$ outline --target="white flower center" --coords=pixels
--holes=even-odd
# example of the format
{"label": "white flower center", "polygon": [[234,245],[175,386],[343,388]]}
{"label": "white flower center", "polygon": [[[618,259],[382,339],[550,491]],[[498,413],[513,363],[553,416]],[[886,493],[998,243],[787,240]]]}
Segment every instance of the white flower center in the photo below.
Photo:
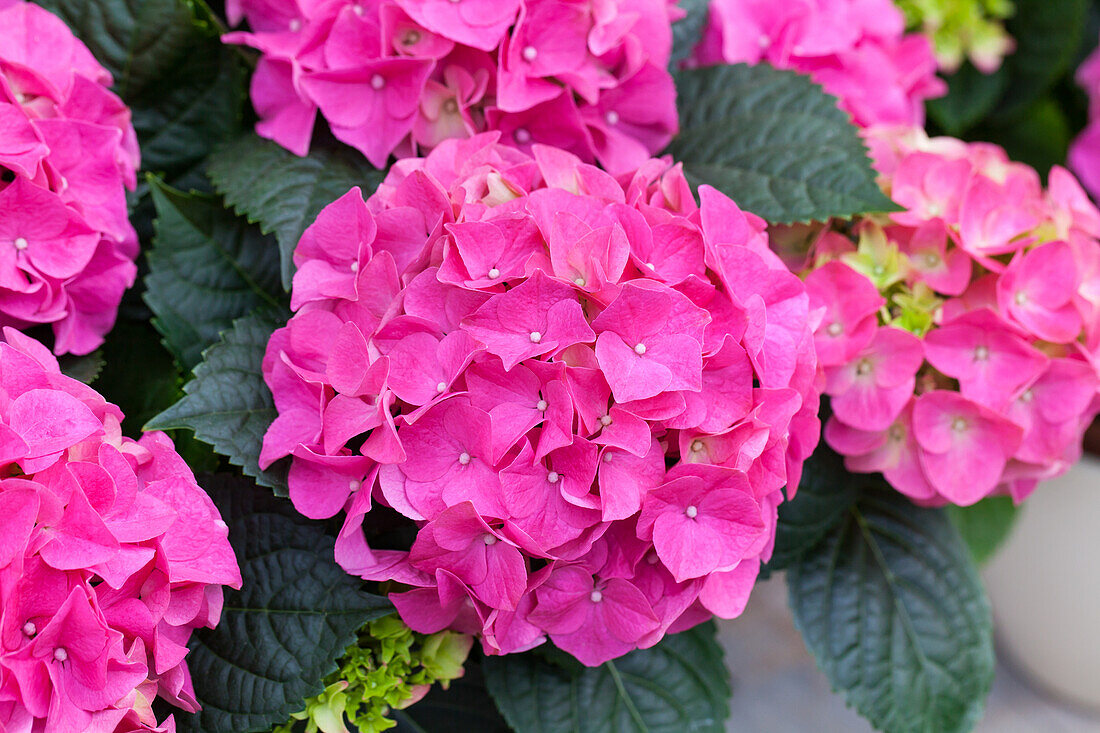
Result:
{"label": "white flower center", "polygon": [[349,481],[349,491],[354,492],[358,490],[361,486],[361,482],[353,479],[353,480]]}
{"label": "white flower center", "polygon": [[302,24],[300,19],[294,18],[289,23],[289,30],[292,32],[297,32],[301,30]]}
{"label": "white flower center", "polygon": [[873,266],[872,271],[873,275],[877,277],[881,277],[885,272],[885,267],[880,264],[876,264],[878,265]]}
{"label": "white flower center", "polygon": [[404,45],[413,45],[419,42],[421,38],[419,31],[412,30],[407,33],[406,34],[403,40]]}
{"label": "white flower center", "polygon": [[615,110],[611,110],[606,113],[605,117],[606,121],[609,125],[615,125],[619,122],[620,118],[619,114]]}
{"label": "white flower center", "polygon": [[1017,305],[1022,305],[1027,302],[1027,294],[1022,291],[1017,291],[1014,296],[1014,300]]}
{"label": "white flower center", "polygon": [[458,462],[462,465],[468,465],[471,460],[470,454],[466,452],[462,452],[458,458]]}
{"label": "white flower center", "polygon": [[703,450],[704,446],[703,441],[696,439],[691,444],[691,452],[699,452]]}
{"label": "white flower center", "polygon": [[459,107],[457,101],[453,98],[446,101],[443,105],[443,110],[448,114],[453,115],[458,112]]}
{"label": "white flower center", "polygon": [[1020,401],[1024,403],[1028,403],[1032,401],[1034,397],[1033,390],[1029,389],[1023,392],[1020,397]]}
{"label": "white flower center", "polygon": [[604,452],[602,459],[606,464],[612,462],[613,458],[613,453],[609,452]]}
{"label": "white flower center", "polygon": [[446,382],[441,381],[436,384],[436,390],[439,394],[446,390],[447,386]]}
{"label": "white flower center", "polygon": [[539,343],[542,338],[542,334],[537,331],[532,331],[529,335],[530,341],[533,343]]}
{"label": "white flower center", "polygon": [[896,442],[901,440],[905,437],[905,433],[903,427],[896,424],[891,426],[888,432],[890,439]]}
{"label": "white flower center", "polygon": [[989,350],[987,346],[983,345],[980,345],[975,348],[974,355],[975,359],[981,361],[987,360],[989,356]]}
{"label": "white flower center", "polygon": [[933,253],[928,253],[924,255],[923,259],[926,267],[930,268],[938,266],[940,263],[940,258],[937,254]]}
{"label": "white flower center", "polygon": [[547,475],[547,481],[552,484],[557,482],[560,478],[560,475],[554,471],[550,471]]}
{"label": "white flower center", "polygon": [[357,261],[353,261],[350,265],[350,268],[351,272],[358,272],[359,268],[359,264]]}
{"label": "white flower center", "polygon": [[594,603],[598,603],[602,602],[603,598],[602,592],[598,590],[593,590],[590,595],[590,600]]}
{"label": "white flower center", "polygon": [[370,80],[370,84],[373,89],[377,90],[381,90],[385,85],[385,81],[384,77],[380,74],[374,74]]}
{"label": "white flower center", "polygon": [[540,399],[536,404],[536,409],[541,412],[543,412],[548,408],[548,404],[546,400]]}
{"label": "white flower center", "polygon": [[872,365],[869,359],[861,359],[857,364],[856,370],[857,374],[861,375],[865,375],[872,371]]}
{"label": "white flower center", "polygon": [[520,144],[524,145],[530,142],[532,138],[530,132],[525,128],[516,128],[513,134],[515,141]]}
{"label": "white flower center", "polygon": [[65,662],[68,658],[68,654],[67,650],[63,647],[59,647],[54,650],[53,656],[55,660],[59,662]]}
{"label": "white flower center", "polygon": [[33,637],[37,632],[36,626],[33,622],[29,621],[22,628],[23,633],[28,637]]}
{"label": "white flower center", "polygon": [[952,430],[956,432],[960,432],[964,431],[967,427],[967,421],[961,417],[957,417],[952,420],[951,426]]}
{"label": "white flower center", "polygon": [[770,44],[770,39],[767,34],[761,33],[758,37],[757,41],[760,48],[767,48]]}
{"label": "white flower center", "polygon": [[612,423],[612,419],[610,415],[605,415],[598,418],[603,426],[607,426]]}
{"label": "white flower center", "polygon": [[578,286],[583,288],[586,284],[586,280],[582,277],[578,277],[574,279],[574,283]]}
{"label": "white flower center", "polygon": [[656,270],[655,269],[655,264],[651,262],[647,262],[646,264],[645,262],[645,266],[652,271]]}
{"label": "white flower center", "polygon": [[14,247],[18,250],[25,250],[29,245],[28,241],[24,237],[19,237],[14,240]]}
{"label": "white flower center", "polygon": [[686,516],[690,518],[696,518],[698,514],[698,510],[696,506],[690,504],[685,511]]}
{"label": "white flower center", "polygon": [[500,270],[495,267],[488,271],[488,276],[491,280],[500,277]]}
{"label": "white flower center", "polygon": [[634,348],[635,354],[642,355],[646,353],[646,346],[642,343],[638,343]]}
{"label": "white flower center", "polygon": [[522,51],[523,58],[529,62],[533,61],[537,57],[538,53],[536,48],[532,46],[526,46]]}
{"label": "white flower center", "polygon": [[838,322],[833,322],[828,325],[827,330],[828,335],[833,336],[838,336],[842,333],[843,329],[842,325]]}
{"label": "white flower center", "polygon": [[497,538],[490,534],[484,534],[483,537],[483,541],[485,545],[490,546],[497,542]]}
{"label": "white flower center", "polygon": [[364,16],[365,10],[362,5],[358,4],[354,4],[352,8],[354,13],[358,16]]}

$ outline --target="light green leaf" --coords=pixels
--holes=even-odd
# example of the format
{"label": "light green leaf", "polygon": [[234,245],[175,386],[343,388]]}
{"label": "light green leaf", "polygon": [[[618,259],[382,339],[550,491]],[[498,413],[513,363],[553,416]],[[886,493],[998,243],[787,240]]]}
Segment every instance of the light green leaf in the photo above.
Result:
{"label": "light green leaf", "polygon": [[292,255],[303,232],[313,221],[322,208],[349,191],[354,186],[360,186],[365,197],[369,196],[381,181],[384,174],[368,166],[357,154],[344,156],[324,149],[315,149],[306,157],[298,157],[274,143],[249,134],[219,150],[211,161],[208,172],[217,189],[238,212],[259,225],[265,233],[272,233],[277,237],[282,257],[282,279],[284,287],[289,289],[294,269]]}
{"label": "light green leaf", "polygon": [[721,650],[715,639],[715,625],[711,622],[666,638],[653,648],[633,652],[595,668],[572,669],[552,663],[537,653],[485,658],[484,663],[487,686],[508,723],[519,733],[682,733],[693,732],[722,733],[729,713],[730,681]]}
{"label": "light green leaf", "polygon": [[962,507],[951,505],[947,507],[948,515],[966,543],[977,563],[981,566],[995,555],[997,550],[1010,534],[1020,510],[1009,496],[993,496],[982,500],[969,507]]}
{"label": "light green leaf", "polygon": [[689,179],[696,184],[709,184],[724,192],[742,207],[775,224],[850,217],[857,214],[898,210],[879,188],[865,148],[848,116],[836,106],[837,101],[805,76],[763,64],[752,66],[740,64],[689,70],[677,73],[681,131],[668,150],[676,160],[682,161]]}
{"label": "light green leaf", "polygon": [[219,335],[236,320],[258,309],[266,309],[276,314],[285,312],[279,278],[279,260],[276,242],[224,208],[220,200],[209,196],[182,193],[155,179],[150,184],[157,215],[154,247],[148,254],[149,272],[146,278],[145,300],[154,314],[154,323],[185,370],[191,370],[201,359],[203,350],[217,342]]}
{"label": "light green leaf", "polygon": [[213,446],[216,452],[223,455],[262,485],[272,488],[277,495],[287,496],[286,466],[277,464],[264,471],[259,470],[258,461],[264,434],[277,415],[271,394],[263,379],[261,366],[266,345],[273,331],[283,323],[255,314],[236,321],[231,329],[223,333],[221,341],[203,352],[203,361],[194,369],[194,378],[184,386],[184,397],[148,422],[146,430],[191,429],[197,438]]}
{"label": "light green leaf", "polygon": [[302,708],[304,700],[323,690],[323,678],[337,669],[337,661],[355,639],[357,630],[369,621],[393,612],[387,599],[362,591],[362,582],[346,573],[333,559],[334,540],[325,532],[324,524],[305,519],[287,502],[257,488],[251,481],[228,475],[199,475],[199,482],[212,497],[229,529],[229,536],[241,569],[243,584],[241,591],[227,590],[221,620],[215,629],[198,629],[192,636],[187,662],[202,711],[193,715],[176,713],[177,725],[181,733],[239,733],[268,730]]}
{"label": "light green leaf", "polygon": [[878,490],[865,489],[839,525],[787,570],[790,602],[798,629],[831,683],[876,728],[893,733],[953,733],[970,730],[981,715],[992,682],[994,663],[990,609],[968,551],[943,511],[917,507],[884,483]]}

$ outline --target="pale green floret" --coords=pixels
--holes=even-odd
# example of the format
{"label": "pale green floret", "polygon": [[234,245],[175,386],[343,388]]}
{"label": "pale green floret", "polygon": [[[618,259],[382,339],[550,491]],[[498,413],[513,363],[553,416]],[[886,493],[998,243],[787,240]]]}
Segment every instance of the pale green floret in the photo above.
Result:
{"label": "pale green floret", "polygon": [[905,15],[908,29],[924,33],[931,38],[939,67],[949,74],[957,69],[965,58],[969,58],[975,66],[985,73],[991,73],[998,68],[1004,56],[1012,51],[1014,43],[1006,31],[1002,21],[1014,14],[1013,0],[894,0]]}
{"label": "pale green floret", "polygon": [[462,677],[464,664],[472,645],[472,637],[448,630],[427,636],[413,632],[395,614],[371,622],[359,632],[359,640],[347,649],[337,671],[325,678],[326,688],[318,695],[305,701],[305,709],[292,715],[290,721],[274,729],[273,733],[293,733],[303,730],[307,733],[377,733],[394,727],[396,722],[387,717],[390,710],[405,708],[419,700],[435,682],[446,688],[450,681]]}

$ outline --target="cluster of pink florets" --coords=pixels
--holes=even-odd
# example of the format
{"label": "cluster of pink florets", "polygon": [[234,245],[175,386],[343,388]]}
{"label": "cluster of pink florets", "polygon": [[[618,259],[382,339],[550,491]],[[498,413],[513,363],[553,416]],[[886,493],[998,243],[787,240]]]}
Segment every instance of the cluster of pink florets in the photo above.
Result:
{"label": "cluster of pink florets", "polygon": [[776,67],[790,69],[807,74],[840,100],[840,105],[862,128],[878,124],[924,124],[924,100],[943,94],[947,86],[935,76],[936,64],[930,40],[921,34],[904,34],[905,23],[903,13],[889,0],[711,0],[708,27],[692,61],[698,65],[766,62]]}
{"label": "cluster of pink florets", "polygon": [[0,480],[0,515],[5,525],[0,533],[0,729],[10,731],[174,731],[171,717],[159,728],[149,705],[157,695],[188,711],[197,710],[186,662],[186,644],[194,627],[213,627],[220,617],[223,584],[240,587],[240,573],[219,514],[165,434],[151,431],[136,442],[120,435],[121,412],[89,387],[60,373],[55,358],[40,344],[7,327],[0,348]]}
{"label": "cluster of pink florets", "polygon": [[1069,151],[1068,158],[1069,166],[1080,178],[1085,187],[1096,197],[1100,197],[1100,49],[1094,51],[1077,70],[1076,81],[1085,92],[1089,101],[1088,113],[1089,121],[1086,127],[1074,141]]}
{"label": "cluster of pink florets", "polygon": [[827,310],[816,334],[818,358],[826,373],[833,414],[824,431],[827,442],[845,456],[849,470],[882,473],[900,491],[922,503],[968,505],[997,492],[1022,500],[1040,480],[1063,473],[1080,455],[1083,432],[1100,408],[1097,394],[1100,383],[1100,214],[1069,172],[1054,167],[1046,192],[1033,168],[1012,161],[996,146],[942,138],[930,140],[918,132],[876,140],[878,163],[887,190],[904,211],[860,224],[858,249],[846,236],[830,231],[817,241],[814,268],[805,279],[812,303]]}
{"label": "cluster of pink florets", "polygon": [[302,156],[308,151],[316,114],[319,110],[337,138],[361,151],[375,167],[383,167],[392,152],[402,157],[433,148],[446,138],[464,138],[485,130],[499,130],[507,141],[528,152],[535,143],[557,146],[615,172],[632,170],[666,145],[677,130],[674,84],[667,70],[671,49],[670,18],[678,12],[665,0],[613,0],[584,4],[567,0],[342,0],[305,4],[292,0],[236,0],[226,5],[232,23],[247,17],[253,31],[228,34],[226,41],[254,46],[263,53],[252,82],[252,99],[260,117],[257,132]]}
{"label": "cluster of pink florets", "polygon": [[[805,287],[769,250],[763,222],[704,185],[698,207],[678,166],[657,159],[619,180],[563,151],[535,145],[532,156],[496,143],[496,132],[441,144],[426,158],[400,161],[366,204],[356,188],[324,210],[297,246],[291,322],[272,336],[262,368],[280,414],[265,436],[261,466],[290,454],[290,497],[301,512],[317,519],[348,511],[336,550],[337,560],[351,573],[412,587],[389,596],[411,628],[427,633],[448,627],[481,635],[488,653],[522,652],[549,638],[586,664],[595,665],[714,615],[739,615],[772,543],[782,486],[795,484],[818,435],[813,339]],[[416,522],[417,538],[408,552],[370,548],[361,527],[374,502]]]}
{"label": "cluster of pink florets", "polygon": [[87,353],[99,346],[114,323],[123,292],[135,281],[138,241],[128,219],[125,188],[134,188],[139,155],[129,110],[108,88],[112,78],[60,19],[32,3],[0,1],[0,191],[0,323],[20,327],[41,323],[53,324],[56,353]]}

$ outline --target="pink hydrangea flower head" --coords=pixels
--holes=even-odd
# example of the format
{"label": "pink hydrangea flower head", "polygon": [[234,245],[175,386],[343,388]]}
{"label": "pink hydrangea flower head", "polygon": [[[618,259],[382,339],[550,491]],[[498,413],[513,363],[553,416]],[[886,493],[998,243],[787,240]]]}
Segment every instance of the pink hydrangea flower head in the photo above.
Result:
{"label": "pink hydrangea flower head", "polygon": [[674,87],[668,68],[674,7],[663,0],[625,0],[613,3],[581,4],[559,0],[406,0],[369,4],[356,0],[310,3],[272,3],[261,0],[239,0],[228,7],[231,22],[247,19],[253,31],[226,34],[225,42],[250,45],[262,53],[250,91],[260,119],[256,132],[300,155],[307,154],[318,111],[327,121],[336,137],[361,151],[376,166],[382,168],[390,156],[430,150],[448,138],[467,138],[490,129],[502,132],[502,140],[527,152],[537,143],[564,148],[615,173],[631,171],[669,143],[678,126]]}
{"label": "pink hydrangea flower head", "polygon": [[[826,313],[814,335],[833,412],[824,433],[827,442],[845,457],[849,471],[880,473],[901,492],[924,504],[970,504],[994,492],[1022,500],[1038,481],[1064,472],[1081,450],[1083,431],[1100,409],[1100,240],[1100,213],[1068,171],[1056,167],[1044,192],[1034,171],[1010,160],[997,146],[927,136],[911,130],[875,131],[881,185],[905,210],[875,218],[884,239],[879,258],[866,259],[845,234],[830,230],[812,247],[805,281],[813,303]],[[1046,394],[1058,407],[1039,401]]]}
{"label": "pink hydrangea flower head", "polygon": [[925,100],[945,93],[946,85],[935,75],[936,64],[930,39],[920,34],[904,34],[904,17],[890,0],[800,0],[796,2],[772,2],[768,0],[716,0],[709,5],[709,18],[702,42],[696,49],[691,63],[700,65],[766,62],[778,68],[788,68],[808,75],[839,99],[841,108],[848,112],[858,126],[897,125],[923,125]]}
{"label": "pink hydrangea flower head", "polygon": [[[817,442],[819,388],[812,327],[819,315],[806,288],[768,249],[765,225],[713,189],[703,187],[698,207],[678,167],[656,159],[617,179],[567,151],[535,145],[530,156],[487,134],[443,141],[427,157],[402,160],[365,204],[355,189],[326,208],[302,238],[295,256],[294,317],[270,339],[263,369],[280,414],[264,437],[263,465],[290,456],[290,496],[301,513],[320,518],[347,512],[335,556],[344,569],[372,580],[395,580],[413,589],[392,596],[405,621],[420,631],[454,628],[479,634],[489,654],[521,652],[548,639],[593,666],[717,614],[737,616],[773,543],[776,507]],[[372,549],[371,511],[394,511],[417,530],[410,551]],[[545,63],[576,63],[564,54]],[[871,318],[882,300],[872,291]]]}
{"label": "pink hydrangea flower head", "polygon": [[49,323],[54,330],[54,353],[88,353],[98,347],[114,322],[123,293],[136,279],[137,238],[128,218],[125,189],[134,189],[139,158],[136,137],[127,107],[109,89],[111,77],[59,18],[32,3],[17,2],[0,5],[0,26],[5,29],[0,45],[0,185],[0,323],[20,328]]}
{"label": "pink hydrangea flower head", "polygon": [[197,710],[186,662],[186,644],[193,628],[216,626],[222,608],[222,586],[240,587],[241,575],[220,515],[166,435],[150,431],[138,442],[120,435],[121,412],[85,385],[63,375],[47,348],[7,327],[0,348],[2,405],[0,412],[0,461],[8,478],[0,479],[0,508],[8,522],[0,546],[0,584],[6,601],[0,613],[0,687],[5,705],[0,705],[0,725],[23,730],[160,730],[148,705],[157,695],[187,711]]}

